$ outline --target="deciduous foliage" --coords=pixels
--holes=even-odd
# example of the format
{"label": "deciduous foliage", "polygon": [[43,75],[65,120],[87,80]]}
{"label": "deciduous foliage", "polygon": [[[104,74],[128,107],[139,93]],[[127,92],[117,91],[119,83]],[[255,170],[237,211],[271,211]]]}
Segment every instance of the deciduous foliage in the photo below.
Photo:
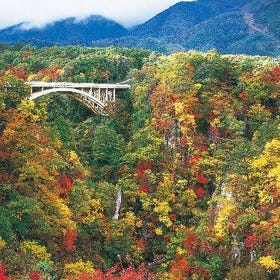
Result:
{"label": "deciduous foliage", "polygon": [[[174,54],[166,57],[140,50],[113,49],[95,49],[79,47],[56,47],[41,49],[25,46],[16,51],[7,50],[0,54],[0,122],[0,279],[130,279],[279,279],[280,226],[279,189],[280,180],[279,97],[280,82],[279,60],[259,57],[223,56],[214,51],[204,54],[193,52]],[[23,81],[36,78],[47,81],[113,82],[132,77],[132,90],[125,93],[115,105],[108,106],[109,117],[95,116],[84,106],[64,96],[47,97],[36,104],[25,99],[29,93]]]}

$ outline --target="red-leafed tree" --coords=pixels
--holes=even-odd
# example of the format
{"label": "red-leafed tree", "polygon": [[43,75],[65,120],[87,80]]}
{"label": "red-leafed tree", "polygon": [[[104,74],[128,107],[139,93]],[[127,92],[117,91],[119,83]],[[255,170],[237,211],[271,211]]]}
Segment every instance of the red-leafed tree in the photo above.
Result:
{"label": "red-leafed tree", "polygon": [[75,246],[75,241],[76,241],[78,236],[77,231],[72,229],[68,229],[65,234],[64,239],[64,245],[67,251],[73,251]]}

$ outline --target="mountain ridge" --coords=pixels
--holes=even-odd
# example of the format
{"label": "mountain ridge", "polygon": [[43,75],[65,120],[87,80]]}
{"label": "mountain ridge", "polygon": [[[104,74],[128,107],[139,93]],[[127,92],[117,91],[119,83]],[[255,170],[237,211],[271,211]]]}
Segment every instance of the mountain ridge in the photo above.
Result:
{"label": "mountain ridge", "polygon": [[280,2],[276,0],[229,0],[225,2],[218,0],[197,0],[199,1],[187,2],[183,1],[179,2],[145,22],[128,30],[116,22],[101,16],[93,16],[78,22],[74,17],[54,22],[40,29],[36,28],[25,30],[20,29],[25,23],[0,30],[0,41],[11,42],[21,41],[38,45],[56,45],[80,44],[90,46],[103,46],[142,47],[165,53],[171,53],[176,51],[193,49],[199,51],[207,51],[215,48],[222,53],[238,53],[276,56],[280,55],[280,29],[277,19],[280,15]]}
{"label": "mountain ridge", "polygon": [[52,43],[65,45],[66,44],[87,44],[93,41],[108,38],[115,38],[123,36],[127,34],[127,30],[122,26],[114,21],[98,15],[93,15],[81,20],[77,20],[76,18],[72,17],[52,22],[41,28],[33,28],[25,30],[24,28],[25,22],[0,30],[0,41],[5,41],[5,38],[9,38],[9,42],[37,40],[41,40],[47,43]]}

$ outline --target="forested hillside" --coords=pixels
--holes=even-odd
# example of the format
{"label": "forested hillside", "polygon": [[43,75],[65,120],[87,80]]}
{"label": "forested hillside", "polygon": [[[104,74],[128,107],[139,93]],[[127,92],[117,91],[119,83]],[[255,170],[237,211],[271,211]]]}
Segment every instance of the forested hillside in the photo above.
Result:
{"label": "forested hillside", "polygon": [[207,51],[215,49],[222,53],[244,54],[257,55],[265,55],[276,56],[280,54],[279,45],[279,18],[280,14],[279,1],[275,0],[265,0],[261,1],[247,0],[240,0],[236,1],[230,0],[225,1],[221,0],[200,0],[192,2],[183,1],[176,4],[165,11],[157,15],[145,23],[134,28],[130,33],[139,38],[156,38],[164,42],[179,44],[187,50],[193,49],[199,51]]}
{"label": "forested hillside", "polygon": [[[203,54],[193,51],[165,56],[139,49],[68,47],[37,48],[23,45],[10,46],[1,45],[0,59],[0,280],[25,280],[56,279],[73,280],[106,279],[143,279],[178,280],[182,279],[275,280],[280,279],[280,132],[280,59],[256,56],[237,56],[221,55],[214,51]],[[94,82],[99,83],[118,82],[131,79],[132,88],[122,94],[117,102],[106,107],[109,116],[97,116],[79,102],[66,95],[54,94],[35,101],[27,101],[30,91],[25,82],[33,80],[48,81]]]}
{"label": "forested hillside", "polygon": [[134,48],[144,48],[163,53],[168,54],[184,50],[209,51],[215,49],[221,53],[276,56],[280,55],[280,32],[279,28],[280,8],[279,0],[199,0],[195,1],[181,1],[143,23],[127,29],[115,22],[100,16],[93,15],[83,20],[68,18],[56,21],[39,28],[34,27],[30,28],[32,24],[25,22],[0,30],[0,42],[23,42],[33,44],[37,46],[66,45],[75,45],[82,44],[88,46],[106,47],[111,46]]}

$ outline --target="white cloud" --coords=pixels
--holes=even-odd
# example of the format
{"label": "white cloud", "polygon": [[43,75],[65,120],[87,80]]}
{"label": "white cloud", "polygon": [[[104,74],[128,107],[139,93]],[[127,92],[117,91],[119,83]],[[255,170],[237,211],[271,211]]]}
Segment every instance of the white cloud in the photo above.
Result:
{"label": "white cloud", "polygon": [[170,6],[181,1],[171,0],[0,0],[0,28],[26,21],[31,22],[32,25],[37,26],[42,26],[47,23],[55,20],[70,17],[75,17],[82,18],[94,14],[99,14],[112,19],[128,27],[144,22],[156,14],[164,10]]}

